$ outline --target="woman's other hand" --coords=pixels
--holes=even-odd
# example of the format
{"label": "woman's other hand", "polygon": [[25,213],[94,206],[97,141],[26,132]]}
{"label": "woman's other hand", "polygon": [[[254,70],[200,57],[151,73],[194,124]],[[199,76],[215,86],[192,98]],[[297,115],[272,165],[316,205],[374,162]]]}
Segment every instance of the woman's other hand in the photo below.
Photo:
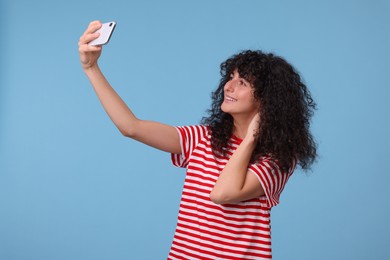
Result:
{"label": "woman's other hand", "polygon": [[248,127],[246,138],[247,137],[252,139],[253,137],[255,141],[256,139],[257,141],[259,128],[260,120],[260,115],[258,112],[252,119]]}

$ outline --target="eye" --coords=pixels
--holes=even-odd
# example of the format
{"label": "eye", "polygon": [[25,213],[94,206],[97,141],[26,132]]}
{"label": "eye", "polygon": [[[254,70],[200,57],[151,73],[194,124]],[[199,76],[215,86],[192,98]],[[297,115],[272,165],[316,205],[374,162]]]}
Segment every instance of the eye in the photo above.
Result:
{"label": "eye", "polygon": [[239,84],[242,86],[247,86],[248,85],[246,81],[242,79],[240,79]]}

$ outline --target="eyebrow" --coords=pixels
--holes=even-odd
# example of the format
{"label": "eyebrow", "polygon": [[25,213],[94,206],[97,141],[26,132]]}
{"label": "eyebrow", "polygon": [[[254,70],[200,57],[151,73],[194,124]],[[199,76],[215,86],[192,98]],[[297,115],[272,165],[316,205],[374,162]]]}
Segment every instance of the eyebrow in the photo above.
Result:
{"label": "eyebrow", "polygon": [[251,85],[251,82],[246,79],[245,78],[240,76],[240,80],[241,79],[247,83],[247,84]]}

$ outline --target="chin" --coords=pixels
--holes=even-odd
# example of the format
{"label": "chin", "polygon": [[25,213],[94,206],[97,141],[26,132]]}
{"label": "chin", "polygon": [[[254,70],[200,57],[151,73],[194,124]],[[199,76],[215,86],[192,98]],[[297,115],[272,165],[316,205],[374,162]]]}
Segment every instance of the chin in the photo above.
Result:
{"label": "chin", "polygon": [[229,113],[225,106],[224,105],[223,103],[221,106],[221,111],[225,113]]}
{"label": "chin", "polygon": [[223,102],[220,106],[220,109],[224,112],[225,112],[224,105],[224,104]]}

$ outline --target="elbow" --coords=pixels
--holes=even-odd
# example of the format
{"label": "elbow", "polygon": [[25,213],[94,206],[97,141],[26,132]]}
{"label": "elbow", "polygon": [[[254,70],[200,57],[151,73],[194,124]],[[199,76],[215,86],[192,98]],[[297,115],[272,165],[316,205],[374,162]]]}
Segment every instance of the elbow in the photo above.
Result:
{"label": "elbow", "polygon": [[124,123],[122,124],[118,124],[117,127],[120,132],[122,135],[122,136],[134,139],[137,134],[136,132],[136,128],[134,124]]}
{"label": "elbow", "polygon": [[218,204],[227,204],[236,202],[232,196],[225,192],[219,192],[214,189],[213,189],[210,194],[210,199],[213,203]]}
{"label": "elbow", "polygon": [[130,129],[118,127],[118,129],[122,135],[122,136],[126,137],[133,138],[134,134],[135,133],[131,133],[133,132],[128,130]]}

